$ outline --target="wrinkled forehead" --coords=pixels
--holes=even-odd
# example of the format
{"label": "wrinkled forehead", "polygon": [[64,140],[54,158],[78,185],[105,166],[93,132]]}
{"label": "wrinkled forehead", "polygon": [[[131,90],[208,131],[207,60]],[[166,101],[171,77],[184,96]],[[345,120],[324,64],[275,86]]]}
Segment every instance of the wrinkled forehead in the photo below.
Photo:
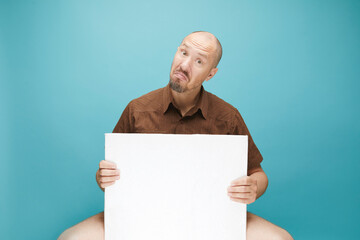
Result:
{"label": "wrinkled forehead", "polygon": [[184,38],[184,39],[181,44],[182,46],[185,42],[186,45],[191,47],[208,53],[211,54],[216,52],[216,39],[212,36],[208,34],[198,33],[193,33]]}

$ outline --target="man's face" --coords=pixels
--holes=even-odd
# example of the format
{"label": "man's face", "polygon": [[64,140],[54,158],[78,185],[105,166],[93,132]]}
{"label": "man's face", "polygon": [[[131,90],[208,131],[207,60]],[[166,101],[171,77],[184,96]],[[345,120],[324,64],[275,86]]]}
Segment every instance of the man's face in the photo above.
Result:
{"label": "man's face", "polygon": [[186,37],[178,48],[173,60],[170,73],[170,87],[177,92],[181,93],[199,89],[204,81],[210,79],[215,74],[217,70],[214,66],[216,47],[214,40],[205,35],[195,33]]}

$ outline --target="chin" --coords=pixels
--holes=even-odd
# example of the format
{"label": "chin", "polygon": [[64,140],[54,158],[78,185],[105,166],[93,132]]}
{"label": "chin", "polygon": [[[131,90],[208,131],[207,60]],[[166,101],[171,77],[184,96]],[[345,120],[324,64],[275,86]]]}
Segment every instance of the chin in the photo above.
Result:
{"label": "chin", "polygon": [[182,93],[186,91],[186,87],[184,87],[181,85],[179,80],[174,81],[174,80],[170,78],[169,84],[171,89],[179,93]]}

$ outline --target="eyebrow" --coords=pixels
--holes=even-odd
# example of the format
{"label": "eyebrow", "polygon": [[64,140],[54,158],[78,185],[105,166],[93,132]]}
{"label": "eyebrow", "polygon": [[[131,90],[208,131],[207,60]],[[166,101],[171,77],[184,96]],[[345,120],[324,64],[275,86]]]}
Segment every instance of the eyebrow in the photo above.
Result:
{"label": "eyebrow", "polygon": [[[207,59],[209,57],[207,55],[199,52],[197,54],[201,56],[202,56]],[[181,45],[183,45],[188,48],[190,47],[186,44],[184,43]]]}

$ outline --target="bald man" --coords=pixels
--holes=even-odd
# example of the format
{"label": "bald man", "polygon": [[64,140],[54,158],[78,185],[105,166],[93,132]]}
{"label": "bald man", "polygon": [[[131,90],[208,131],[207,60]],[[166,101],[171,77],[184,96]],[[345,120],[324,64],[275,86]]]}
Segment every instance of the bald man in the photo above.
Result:
{"label": "bald man", "polygon": [[[268,183],[267,177],[260,164],[262,157],[253,140],[240,114],[234,107],[212,94],[205,91],[202,86],[203,82],[211,79],[218,71],[217,67],[222,55],[222,48],[220,43],[214,35],[208,32],[199,31],[192,33],[184,38],[177,50],[171,66],[169,84],[165,87],[151,92],[130,102],[125,109],[114,129],[113,133],[163,133],[196,134],[236,134],[249,136],[248,167],[248,176],[235,179],[230,183],[227,192],[229,199],[236,202],[250,204],[260,197],[266,190]],[[288,240],[293,239],[287,231],[254,214],[247,212],[247,240],[254,240],[279,239]],[[64,231],[60,236],[59,240],[70,239],[104,239],[104,213],[101,212]],[[120,173],[115,164],[106,160],[102,160],[96,173],[96,179],[99,186],[102,190],[120,180]]]}

